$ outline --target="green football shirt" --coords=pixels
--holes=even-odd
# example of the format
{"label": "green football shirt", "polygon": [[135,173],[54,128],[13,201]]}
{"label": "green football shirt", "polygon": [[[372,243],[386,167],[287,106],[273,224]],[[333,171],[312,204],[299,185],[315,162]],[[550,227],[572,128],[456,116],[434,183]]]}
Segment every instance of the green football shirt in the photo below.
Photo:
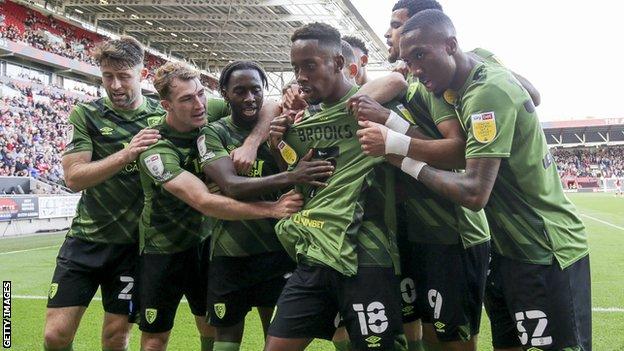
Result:
{"label": "green football shirt", "polygon": [[[258,220],[227,221],[221,220],[212,220],[212,230],[211,245],[212,255],[235,257],[256,255],[262,253],[280,251],[284,249],[277,238],[274,228],[277,221],[273,219],[262,219]],[[228,157],[231,151],[243,145],[251,130],[235,124],[230,115],[203,128],[197,141],[197,146],[199,153],[201,169],[217,160]],[[245,177],[263,177],[279,173],[279,168],[266,144],[262,144],[258,150],[257,157],[252,169]],[[279,196],[279,192],[253,199],[259,201],[275,201]]]}
{"label": "green football shirt", "polygon": [[[138,243],[138,224],[143,202],[143,192],[140,185],[138,167],[135,161],[125,166],[121,171],[98,185],[83,190],[72,224],[67,235],[89,241],[116,244]],[[150,123],[156,121],[164,112],[157,100],[145,97],[140,107],[131,111],[120,110],[113,107],[109,99],[105,97],[88,103],[83,103],[76,105],[69,117],[68,142],[64,155],[88,151],[92,153],[91,161],[101,160],[121,150],[129,144],[133,136]]]}
{"label": "green football shirt", "polygon": [[[161,115],[151,126],[160,131],[162,138],[141,154],[138,159],[141,183],[144,193],[144,204],[139,224],[141,253],[169,254],[183,251],[198,244],[210,235],[209,226],[203,225],[203,215],[163,188],[163,184],[174,178],[185,170],[203,179],[203,173],[200,169],[196,141],[199,135],[199,130],[183,133],[173,130],[165,121],[166,115]],[[206,117],[208,121],[225,117],[219,114],[227,112],[223,100],[208,97],[206,108]]]}
{"label": "green football shirt", "polygon": [[286,162],[292,166],[312,148],[315,159],[331,160],[335,167],[333,175],[327,179],[328,186],[320,188],[307,185],[296,187],[304,195],[305,203],[303,210],[280,222],[275,226],[278,237],[289,254],[300,263],[328,266],[347,276],[356,275],[358,266],[398,267],[398,255],[395,236],[394,189],[394,169],[384,163],[382,157],[370,157],[363,154],[356,135],[358,127],[357,120],[347,112],[346,100],[357,91],[355,87],[338,102],[332,105],[323,105],[320,111],[291,126],[279,148]]}
{"label": "green football shirt", "polygon": [[[461,241],[464,248],[479,244],[490,240],[490,235],[487,221],[484,210],[475,212],[461,206],[457,205],[432,191],[427,187],[403,172],[400,172],[399,181],[399,188],[406,197],[401,202],[405,208],[408,240],[414,242],[440,244],[455,244]],[[442,135],[437,128],[437,125],[450,119],[457,119],[457,115],[454,109],[441,98],[437,98],[418,82],[411,84],[405,105],[408,112],[404,114],[426,135],[434,139],[443,139]]]}
{"label": "green football shirt", "polygon": [[458,98],[456,106],[462,124],[467,134],[466,158],[501,158],[500,169],[486,209],[492,230],[493,250],[506,257],[535,264],[551,264],[555,258],[563,269],[589,253],[584,225],[576,213],[576,209],[564,194],[555,163],[549,151],[531,98],[509,71],[497,65],[477,64],[470,73],[469,77],[457,94]]}

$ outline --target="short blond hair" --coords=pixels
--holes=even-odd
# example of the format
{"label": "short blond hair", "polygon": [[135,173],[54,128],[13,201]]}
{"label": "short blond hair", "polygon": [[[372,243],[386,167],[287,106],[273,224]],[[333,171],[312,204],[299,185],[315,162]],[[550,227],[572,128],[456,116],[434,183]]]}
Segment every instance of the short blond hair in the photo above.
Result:
{"label": "short blond hair", "polygon": [[192,68],[185,64],[180,62],[168,62],[163,66],[156,70],[153,84],[157,91],[161,99],[168,99],[171,92],[171,84],[175,78],[185,81],[191,80],[200,77],[200,73],[196,69]]}
{"label": "short blond hair", "polygon": [[99,66],[106,65],[111,65],[117,69],[123,69],[132,68],[143,63],[145,53],[142,45],[136,38],[129,36],[122,36],[118,39],[105,41],[96,46],[93,51],[93,57]]}

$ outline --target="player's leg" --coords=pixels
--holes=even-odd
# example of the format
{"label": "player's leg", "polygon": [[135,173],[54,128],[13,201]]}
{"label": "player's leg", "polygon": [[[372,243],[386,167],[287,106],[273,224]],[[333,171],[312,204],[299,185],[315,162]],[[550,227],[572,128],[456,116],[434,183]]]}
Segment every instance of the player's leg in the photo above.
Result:
{"label": "player's leg", "polygon": [[418,304],[418,290],[417,285],[424,284],[424,271],[426,270],[425,261],[423,260],[418,247],[405,239],[398,242],[400,252],[401,268],[401,274],[399,286],[401,295],[401,308],[404,333],[409,351],[424,351],[421,319],[423,315],[424,309]]}
{"label": "player's leg", "polygon": [[337,315],[338,310],[334,292],[329,284],[329,276],[335,271],[329,268],[299,264],[285,285],[277,302],[276,309],[268,331],[268,335],[265,345],[264,351],[295,351],[304,350],[314,338],[319,338],[330,340],[338,324]]}
{"label": "player's leg", "polygon": [[539,348],[541,350],[553,350],[574,349],[591,350],[591,309],[589,257],[587,256],[562,270],[556,261],[550,265],[541,265],[525,263],[503,258],[500,265],[505,297],[508,302],[508,311],[516,327],[516,337],[520,342],[523,349]]}
{"label": "player's leg", "polygon": [[210,262],[209,257],[209,242],[205,241],[190,249],[184,257],[185,262],[183,290],[192,313],[195,317],[196,326],[200,335],[200,339],[201,351],[212,351],[213,349],[216,332],[214,327],[209,324],[206,317],[207,313],[208,280],[208,271]]}
{"label": "player's leg", "polygon": [[398,280],[393,268],[377,267],[359,267],[356,275],[349,278],[336,272],[336,292],[339,299],[340,313],[347,329],[353,350],[366,350],[370,349],[389,350],[405,349],[405,345],[396,344],[397,339],[403,332],[401,313],[401,306]]}
{"label": "player's leg", "polygon": [[128,346],[132,326],[130,320],[136,312],[133,302],[133,296],[138,293],[138,289],[136,276],[139,256],[138,251],[138,245],[134,244],[128,245],[121,245],[111,244],[106,250],[106,261],[103,266],[101,277],[102,300],[105,313],[102,331],[102,350],[125,350]]}
{"label": "player's leg", "polygon": [[[245,290],[246,300],[251,302],[251,305],[256,307],[262,324],[265,338],[266,339],[270,323],[278,300],[284,287],[294,267],[284,252],[283,257],[278,257],[277,261],[285,259],[289,260],[288,265],[287,263],[288,268],[282,267],[279,271],[280,274],[263,282],[261,282]],[[288,274],[281,274],[284,270],[288,270]]]}
{"label": "player's leg", "polygon": [[345,327],[341,325],[336,330],[332,338],[332,342],[336,351],[348,351],[351,349],[349,337]]}
{"label": "player's leg", "polygon": [[484,302],[485,309],[490,321],[492,336],[492,344],[495,351],[522,351],[521,345],[517,333],[515,323],[508,310],[507,303],[503,289],[503,283],[501,274],[500,259],[499,255],[492,253],[492,258],[489,267],[489,272],[487,277]]}
{"label": "player's leg", "polygon": [[48,308],[46,312],[46,317],[44,331],[44,350],[48,351],[57,350],[72,350],[72,343],[79,325],[81,319],[87,307],[79,306],[74,306],[72,307]]}
{"label": "player's leg", "polygon": [[189,256],[197,255],[192,249],[173,254],[155,254],[143,253],[140,258],[139,280],[140,304],[140,319],[139,328],[142,332],[141,337],[141,350],[146,351],[161,351],[166,349],[178,306],[184,292],[188,267]]}
{"label": "player's leg", "polygon": [[[245,317],[250,310],[251,306],[246,294],[241,291],[237,291],[223,295],[218,295],[211,293],[211,304],[207,311],[208,320],[211,326],[215,328],[214,351],[234,351],[239,350],[243,335],[244,327]],[[216,277],[211,274],[211,278]]]}
{"label": "player's leg", "polygon": [[464,249],[461,243],[451,245],[431,244],[424,244],[428,247],[422,253],[427,263],[426,282],[425,286],[426,310],[426,323],[423,323],[423,338],[428,349],[433,349],[467,351],[473,351],[477,348],[475,336],[479,333],[483,300],[490,249],[489,241]]}
{"label": "player's leg", "polygon": [[60,250],[56,261],[56,265],[49,291],[44,332],[44,350],[70,350],[81,319],[86,309],[96,292],[99,284],[96,264],[100,261],[101,244],[93,243],[72,237],[67,237]]}

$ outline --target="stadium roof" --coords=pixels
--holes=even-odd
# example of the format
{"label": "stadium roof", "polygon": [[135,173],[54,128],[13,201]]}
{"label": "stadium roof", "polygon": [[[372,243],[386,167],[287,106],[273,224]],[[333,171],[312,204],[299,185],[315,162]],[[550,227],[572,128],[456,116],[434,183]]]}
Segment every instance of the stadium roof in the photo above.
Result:
{"label": "stadium roof", "polygon": [[249,59],[260,62],[267,71],[279,72],[291,70],[289,55],[290,37],[294,29],[304,24],[316,21],[328,23],[339,29],[343,35],[355,35],[360,37],[368,44],[370,61],[374,65],[383,65],[387,51],[383,43],[349,0],[118,0],[58,0],[48,1],[68,16],[76,18],[113,33],[133,35],[149,46],[169,55],[184,59],[209,72],[216,73],[231,60]]}

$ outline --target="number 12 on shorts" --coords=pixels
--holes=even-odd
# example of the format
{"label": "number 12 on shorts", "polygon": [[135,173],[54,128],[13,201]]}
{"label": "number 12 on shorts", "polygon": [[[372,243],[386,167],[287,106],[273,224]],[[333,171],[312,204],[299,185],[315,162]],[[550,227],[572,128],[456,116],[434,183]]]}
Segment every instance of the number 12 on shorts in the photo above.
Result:
{"label": "number 12 on shorts", "polygon": [[388,328],[388,320],[385,313],[385,306],[381,303],[376,301],[369,304],[365,309],[363,304],[353,304],[353,309],[357,314],[361,332],[362,335],[368,335],[370,331],[376,334],[381,334]]}

